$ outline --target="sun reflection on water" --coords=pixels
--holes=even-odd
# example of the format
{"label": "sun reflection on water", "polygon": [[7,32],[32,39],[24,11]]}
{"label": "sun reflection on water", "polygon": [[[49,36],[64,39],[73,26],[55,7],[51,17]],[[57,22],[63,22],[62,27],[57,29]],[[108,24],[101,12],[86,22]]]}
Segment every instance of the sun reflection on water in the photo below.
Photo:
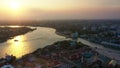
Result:
{"label": "sun reflection on water", "polygon": [[[12,54],[15,55],[17,58],[22,57],[20,56],[26,54],[29,50],[31,48],[27,47],[29,45],[22,41],[26,38],[23,36],[16,36],[11,42],[10,40],[11,44],[5,49],[10,52],[8,53],[10,54]],[[16,40],[18,41],[15,41]]]}
{"label": "sun reflection on water", "polygon": [[23,35],[20,35],[8,40],[4,43],[1,43],[0,46],[0,57],[5,57],[6,54],[12,55],[12,54],[18,58],[19,58],[24,55],[27,54],[34,52],[35,50],[39,48],[43,48],[48,45],[51,44],[52,44],[57,41],[64,40],[65,40],[65,37],[60,36],[56,35],[55,30],[56,29],[41,27],[37,27],[37,30],[34,31]]}
{"label": "sun reflection on water", "polygon": [[8,27],[15,28],[20,27],[22,26],[10,26]]}

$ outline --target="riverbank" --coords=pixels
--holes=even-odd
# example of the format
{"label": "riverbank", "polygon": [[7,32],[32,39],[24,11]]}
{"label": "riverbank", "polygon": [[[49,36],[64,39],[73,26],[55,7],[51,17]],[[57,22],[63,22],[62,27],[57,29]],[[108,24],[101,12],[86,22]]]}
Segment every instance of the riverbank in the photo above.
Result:
{"label": "riverbank", "polygon": [[[19,66],[20,63],[23,63],[23,64],[20,64],[24,66],[27,63],[28,65],[32,65],[32,64],[29,63],[34,62],[34,64],[33,65],[39,66],[40,65],[40,66],[46,66],[46,65],[43,65],[47,63],[49,64],[49,63],[53,63],[54,64],[54,62],[56,62],[56,61],[52,61],[57,59],[54,59],[54,57],[51,57],[52,55],[54,55],[54,52],[56,54],[56,53],[61,53],[61,51],[65,51],[65,54],[66,54],[66,51],[65,50],[66,50],[66,48],[69,48],[70,44],[67,43],[67,47],[65,47],[65,50],[62,50],[61,47],[63,47],[66,46],[66,45],[60,44],[61,42],[64,42],[64,41],[59,41],[59,44],[56,44],[56,43],[52,44],[52,45],[49,45],[42,49],[41,48],[32,53],[31,53],[22,57],[21,59],[17,60],[16,64],[14,64]],[[72,51],[70,50],[71,51],[67,50],[67,53],[70,54],[66,58],[64,58],[64,56],[62,55],[63,57],[58,59],[60,59],[60,63],[61,63],[61,59],[62,59],[63,62],[65,60],[65,62],[68,62],[68,64],[70,63],[70,64],[72,63],[72,65],[76,65],[74,61],[69,61],[68,57],[73,55],[80,51],[79,50],[81,50],[81,49],[76,49]],[[45,51],[43,51],[43,55],[41,56],[41,50],[45,49]],[[88,46],[93,46],[93,47],[96,47],[96,45],[95,46],[93,46],[93,44],[90,43],[91,45]],[[58,45],[60,45],[60,48],[57,48],[58,47]],[[50,50],[46,49],[50,47]],[[85,51],[87,51],[87,48],[85,48]],[[44,52],[46,53],[47,50],[47,54],[44,54]],[[21,67],[17,67],[17,68],[21,68]],[[49,59],[53,58],[52,60]],[[54,45],[55,47],[53,47]],[[99,49],[98,47],[97,49]],[[53,51],[55,49],[55,51]],[[48,60],[50,61],[48,62]],[[25,63],[24,61],[26,61]],[[94,51],[96,53],[95,51]],[[73,54],[71,55],[71,54]],[[41,62],[41,61],[43,61]],[[51,65],[53,65],[51,64]],[[82,43],[83,43],[83,42]],[[82,44],[83,45],[83,44]],[[84,45],[85,46],[85,45]],[[56,48],[57,48],[57,49]],[[83,48],[84,49],[84,48]],[[91,52],[91,51],[90,51]],[[63,52],[62,52],[63,53]],[[83,52],[84,53],[84,52]],[[101,52],[102,53],[102,52]],[[66,58],[67,58],[67,59]],[[80,59],[80,58],[79,58]],[[36,64],[37,64],[37,65]]]}
{"label": "riverbank", "polygon": [[28,27],[0,27],[0,43],[6,42],[8,39],[11,39],[16,36],[25,34],[34,30],[36,30]]}
{"label": "riverbank", "polygon": [[[79,37],[78,41],[84,44],[93,48],[96,48],[95,52],[96,51],[99,53],[112,59],[114,59],[118,61],[118,64],[120,64],[120,51],[108,48],[105,47],[99,44],[91,42],[87,40],[80,38]],[[63,34],[63,31],[62,33],[60,32],[58,31],[60,30],[56,30],[56,33],[59,35],[67,37],[67,38],[71,36],[69,35]]]}
{"label": "riverbank", "polygon": [[[71,45],[72,40],[62,40],[64,41],[59,41],[47,46],[43,48],[40,48],[33,52],[29,54],[23,56],[19,59],[18,59],[15,61],[11,63],[8,63],[14,66],[16,68],[21,68],[25,67],[34,68],[32,67],[41,68],[56,68],[54,67],[61,68],[91,68],[95,66],[94,63],[99,65],[100,67],[105,68],[108,66],[109,66],[109,62],[112,60],[100,54],[94,50],[92,48],[85,45],[80,42],[76,42],[75,45]],[[100,64],[102,63],[103,65]],[[101,63],[98,63],[99,62]]]}

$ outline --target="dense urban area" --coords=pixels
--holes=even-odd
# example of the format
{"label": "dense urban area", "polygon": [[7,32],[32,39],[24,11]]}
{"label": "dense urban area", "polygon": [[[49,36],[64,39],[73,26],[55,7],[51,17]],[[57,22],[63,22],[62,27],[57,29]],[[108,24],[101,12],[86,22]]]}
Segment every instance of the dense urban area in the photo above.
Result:
{"label": "dense urban area", "polygon": [[[60,21],[56,20],[56,21],[18,21],[14,21],[10,24],[6,22],[7,23],[1,23],[1,25],[15,25],[28,26],[32,26],[49,27],[54,28],[56,29],[56,33],[60,35],[67,37],[65,38],[70,38],[70,40],[65,40],[56,42],[43,48],[40,48],[33,52],[29,54],[25,55],[18,59],[16,59],[16,57],[12,55],[6,55],[6,57],[0,59],[0,67],[2,68],[6,66],[11,66],[8,68],[120,68],[120,60],[117,60],[113,58],[109,58],[108,56],[102,54],[97,51],[98,48],[97,47],[93,48],[82,43],[77,40],[80,38],[81,38],[89,41],[95,43],[99,44],[106,48],[108,48],[119,51],[120,49],[120,21],[118,20],[66,20]],[[20,22],[18,23],[20,24],[15,24],[14,22]],[[21,31],[24,35],[24,31],[20,30],[19,32]],[[0,32],[3,31],[3,28],[0,28],[1,30]],[[30,30],[26,28],[26,32]]]}

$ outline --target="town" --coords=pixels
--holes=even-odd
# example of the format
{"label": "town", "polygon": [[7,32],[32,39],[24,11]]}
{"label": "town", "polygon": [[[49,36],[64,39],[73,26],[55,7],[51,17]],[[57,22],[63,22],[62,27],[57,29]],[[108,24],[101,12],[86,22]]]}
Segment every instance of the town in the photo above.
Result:
{"label": "town", "polygon": [[29,54],[23,56],[19,59],[16,59],[15,56],[11,55],[10,57],[10,55],[6,55],[6,57],[2,59],[1,60],[0,64],[1,68],[7,67],[12,68],[118,68],[120,67],[118,63],[117,65],[117,61],[108,57],[98,53],[95,49],[85,45],[80,42],[78,42],[78,35],[77,33],[73,33],[71,36],[71,40],[66,40],[55,42],[54,44],[46,46],[47,47],[37,49],[37,50]]}

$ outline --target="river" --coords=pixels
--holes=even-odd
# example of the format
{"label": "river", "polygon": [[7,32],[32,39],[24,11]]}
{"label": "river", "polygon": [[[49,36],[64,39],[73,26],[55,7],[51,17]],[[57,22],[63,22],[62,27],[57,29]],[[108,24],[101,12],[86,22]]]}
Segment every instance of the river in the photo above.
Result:
{"label": "river", "polygon": [[[0,43],[0,58],[5,56],[7,54],[11,54],[17,57],[18,58],[22,57],[21,56],[32,52],[39,48],[42,48],[48,45],[52,44],[57,41],[66,40],[66,38],[62,36],[60,36],[55,33],[56,31],[55,29],[46,27],[37,27],[37,30],[36,30],[32,32],[30,32],[24,35],[20,35],[13,38],[14,39],[9,39],[9,40],[3,43]],[[83,43],[84,44],[89,46],[93,48],[96,48],[97,47],[96,51],[103,55],[108,56],[106,57],[112,58],[118,61],[119,65],[120,63],[120,51],[115,50],[103,47],[102,45],[96,44],[88,41],[81,38],[79,38],[78,41]],[[13,41],[15,40],[19,40],[17,42]]]}
{"label": "river", "polygon": [[[3,57],[5,57],[6,54],[13,55],[17,57],[18,58],[22,57],[21,56],[32,52],[39,48],[42,48],[53,43],[57,41],[65,40],[65,37],[57,35],[55,32],[56,30],[52,28],[42,27],[37,27],[37,30],[35,30],[31,32],[24,34],[26,35],[21,35],[17,36],[12,39],[10,39],[7,41],[3,43],[0,43],[0,58]],[[14,41],[17,40],[19,41]]]}

